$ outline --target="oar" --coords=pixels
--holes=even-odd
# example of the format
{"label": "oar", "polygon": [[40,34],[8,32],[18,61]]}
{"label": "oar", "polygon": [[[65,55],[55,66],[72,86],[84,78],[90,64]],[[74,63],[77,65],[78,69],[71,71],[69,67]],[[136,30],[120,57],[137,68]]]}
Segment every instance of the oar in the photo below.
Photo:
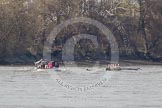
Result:
{"label": "oar", "polygon": [[137,70],[135,71],[139,70],[143,70],[140,68],[121,68],[121,70]]}

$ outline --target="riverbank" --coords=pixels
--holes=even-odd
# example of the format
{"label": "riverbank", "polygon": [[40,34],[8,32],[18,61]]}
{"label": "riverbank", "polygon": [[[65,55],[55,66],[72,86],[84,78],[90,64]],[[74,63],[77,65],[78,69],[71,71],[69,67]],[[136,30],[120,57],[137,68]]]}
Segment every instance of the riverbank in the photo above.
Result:
{"label": "riverbank", "polygon": [[[119,59],[119,64],[122,66],[127,66],[142,65],[162,65],[162,62],[154,62],[146,60],[125,60],[121,59],[120,61]],[[98,62],[100,66],[105,66],[111,62],[107,60],[101,60],[99,61],[75,61],[75,64],[78,66],[93,66]],[[33,62],[19,63],[12,63],[14,64],[6,63],[1,63],[0,66],[14,66],[12,67],[17,66],[33,66],[34,64],[34,59]],[[67,62],[60,62],[60,65],[63,66],[65,65],[72,66],[74,65],[74,62],[68,61],[69,62],[65,61]]]}

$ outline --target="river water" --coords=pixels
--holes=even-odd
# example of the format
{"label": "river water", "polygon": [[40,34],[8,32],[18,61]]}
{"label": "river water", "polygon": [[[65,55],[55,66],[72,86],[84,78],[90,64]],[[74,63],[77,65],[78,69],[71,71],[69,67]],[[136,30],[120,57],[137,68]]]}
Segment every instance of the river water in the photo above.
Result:
{"label": "river water", "polygon": [[162,108],[162,66],[154,66],[151,65],[147,66],[130,66],[134,68],[140,67],[142,69],[137,71],[133,70],[113,71],[106,72],[103,68],[94,67],[88,69],[84,67],[72,67],[60,68],[63,70],[47,71],[36,71],[31,67],[0,67],[0,108]]}

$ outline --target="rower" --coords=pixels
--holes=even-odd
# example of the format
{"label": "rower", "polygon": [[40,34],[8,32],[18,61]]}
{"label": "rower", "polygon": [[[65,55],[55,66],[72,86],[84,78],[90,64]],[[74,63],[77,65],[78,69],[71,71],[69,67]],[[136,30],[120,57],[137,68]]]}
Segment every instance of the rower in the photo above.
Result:
{"label": "rower", "polygon": [[36,68],[41,69],[39,68],[43,69],[47,69],[48,68],[48,64],[47,60],[40,59],[40,60],[34,63],[36,67]]}
{"label": "rower", "polygon": [[108,64],[106,70],[106,71],[110,70],[110,64]]}
{"label": "rower", "polygon": [[117,70],[121,70],[121,69],[119,64],[108,64],[107,69],[106,67],[106,71]]}
{"label": "rower", "polygon": [[44,60],[42,59],[38,60],[40,61],[34,62],[35,66],[37,66]]}
{"label": "rower", "polygon": [[48,68],[51,69],[54,67],[54,62],[52,61],[51,60],[48,64]]}
{"label": "rower", "polygon": [[59,68],[59,63],[55,61],[54,63],[54,67],[57,68]]}

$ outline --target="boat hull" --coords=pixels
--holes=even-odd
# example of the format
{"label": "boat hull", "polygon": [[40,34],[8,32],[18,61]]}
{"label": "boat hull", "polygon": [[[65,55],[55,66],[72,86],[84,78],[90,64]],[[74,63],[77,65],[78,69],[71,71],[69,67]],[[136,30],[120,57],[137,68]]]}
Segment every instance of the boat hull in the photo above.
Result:
{"label": "boat hull", "polygon": [[51,69],[34,69],[37,71],[49,71],[54,70],[58,70],[58,68],[53,68]]}

